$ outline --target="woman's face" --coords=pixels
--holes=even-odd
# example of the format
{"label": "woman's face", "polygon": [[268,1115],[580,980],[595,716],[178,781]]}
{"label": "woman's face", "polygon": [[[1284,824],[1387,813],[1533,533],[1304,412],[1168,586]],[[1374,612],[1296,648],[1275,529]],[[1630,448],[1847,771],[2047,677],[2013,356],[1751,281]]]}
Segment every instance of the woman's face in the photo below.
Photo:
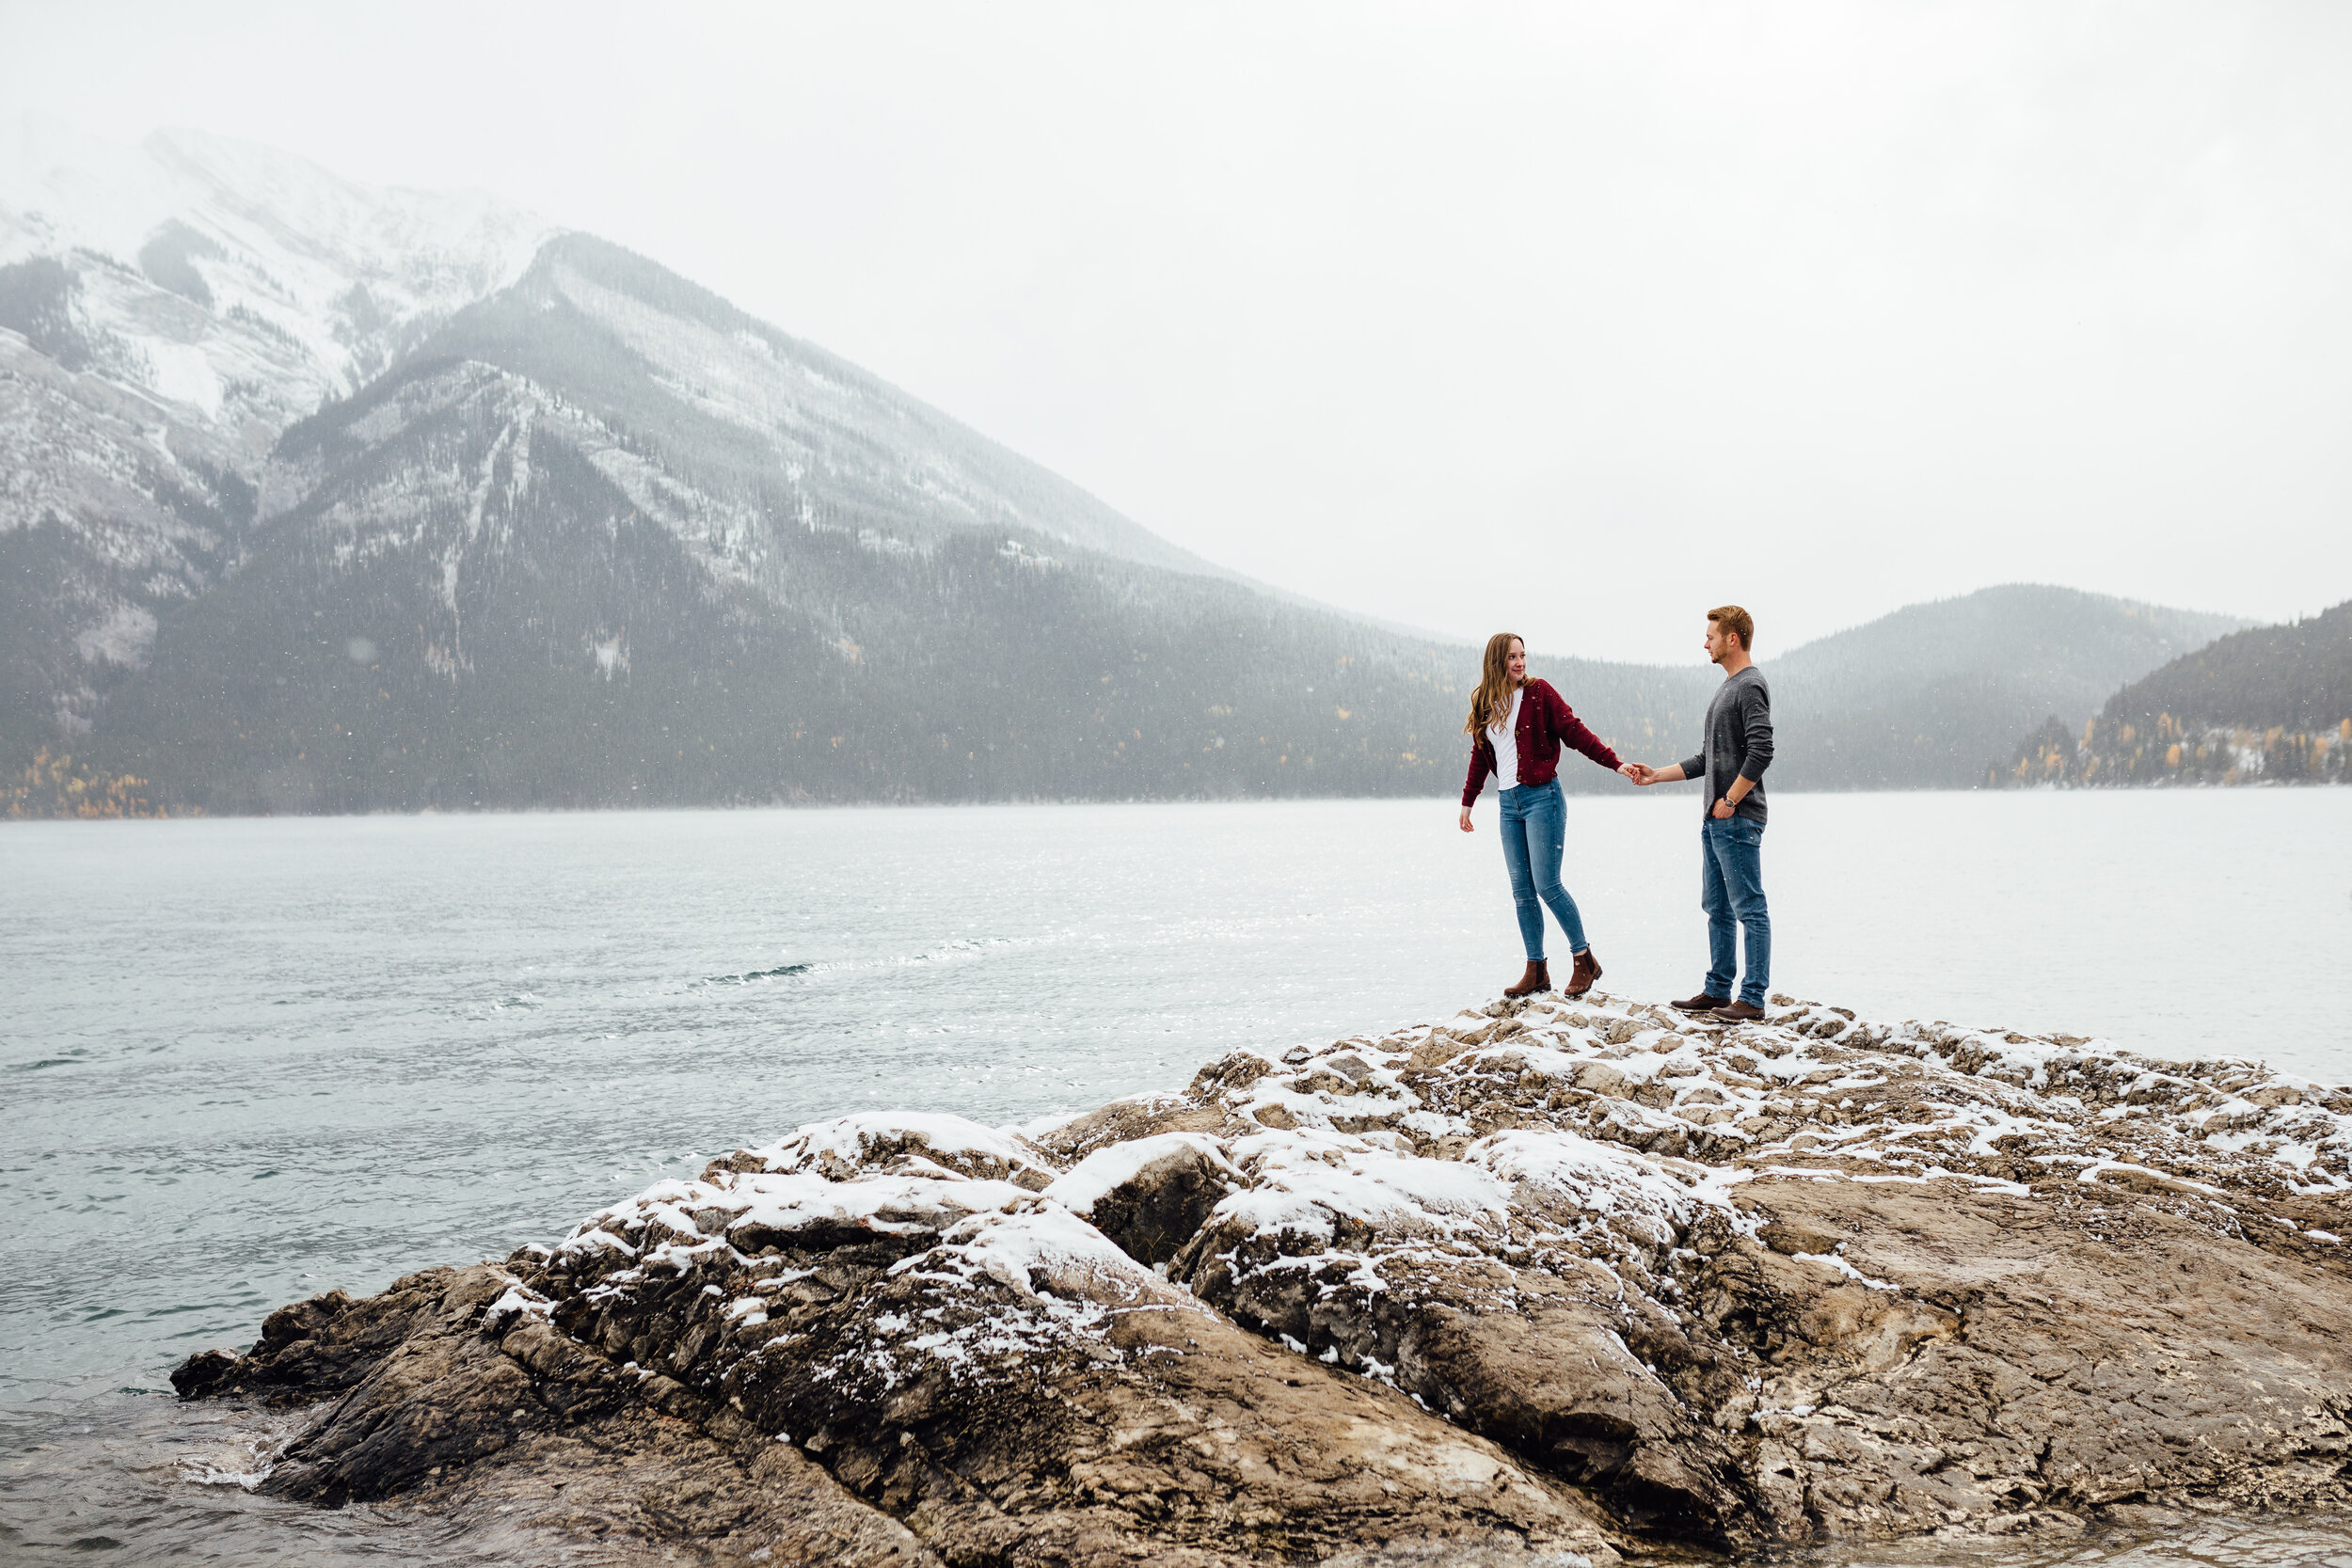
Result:
{"label": "woman's face", "polygon": [[1527,657],[1523,641],[1514,638],[1509,644],[1505,666],[1511,678],[1515,683],[1526,679]]}

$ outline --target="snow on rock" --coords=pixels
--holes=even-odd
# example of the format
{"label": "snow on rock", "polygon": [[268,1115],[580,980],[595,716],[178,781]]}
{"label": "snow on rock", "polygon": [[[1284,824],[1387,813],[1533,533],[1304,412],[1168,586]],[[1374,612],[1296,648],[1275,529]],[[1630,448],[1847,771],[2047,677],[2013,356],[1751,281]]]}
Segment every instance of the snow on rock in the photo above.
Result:
{"label": "snow on rock", "polygon": [[1650,1246],[1669,1245],[1677,1231],[1687,1229],[1701,1204],[1729,1212],[1728,1182],[1718,1177],[1703,1183],[1614,1144],[1566,1132],[1531,1130],[1498,1132],[1470,1145],[1462,1154],[1463,1162],[1484,1168],[1511,1185],[1512,1203],[1530,1210],[1559,1210],[1601,1224],[1616,1224]]}
{"label": "snow on rock", "polygon": [[1104,1289],[1137,1299],[1161,1296],[1166,1287],[1087,1222],[1056,1204],[1046,1201],[974,1216],[947,1230],[933,1250],[893,1265],[894,1273],[946,1274],[965,1282],[983,1275],[1029,1299],[1047,1293],[1084,1297]]}
{"label": "snow on rock", "polygon": [[748,1156],[769,1171],[816,1170],[834,1180],[847,1180],[859,1170],[881,1169],[962,1178],[1017,1181],[1034,1188],[1053,1179],[1054,1170],[1041,1151],[1018,1134],[997,1131],[952,1115],[897,1112],[858,1114],[807,1126],[773,1146],[748,1151]]}
{"label": "snow on rock", "polygon": [[119,603],[104,620],[81,631],[75,638],[75,650],[85,661],[95,663],[103,661],[135,669],[144,664],[157,634],[158,621],[152,611],[137,604]]}
{"label": "snow on rock", "polygon": [[[555,1248],[555,1258],[590,1264],[621,1257],[673,1269],[719,1254],[748,1264],[748,1256],[781,1243],[839,1243],[845,1238],[928,1240],[969,1218],[1021,1203],[1051,1179],[1039,1152],[1011,1136],[953,1116],[917,1113],[867,1113],[808,1125],[771,1147],[745,1150],[710,1165],[699,1180],[666,1180],[585,1220]],[[627,1285],[644,1276],[642,1269],[605,1276],[606,1285]]]}
{"label": "snow on rock", "polygon": [[1134,1139],[1097,1149],[1055,1179],[1044,1194],[1080,1214],[1088,1213],[1113,1193],[1132,1183],[1155,1165],[1175,1157],[1193,1155],[1237,1178],[1241,1175],[1232,1163],[1222,1143],[1200,1133],[1177,1132]]}
{"label": "snow on rock", "polygon": [[1258,1132],[1237,1141],[1234,1154],[1253,1184],[1216,1205],[1211,1222],[1241,1234],[1279,1238],[1287,1249],[1327,1247],[1343,1237],[1374,1230],[1438,1241],[1504,1233],[1510,1222],[1508,1188],[1486,1171],[1464,1162],[1424,1158],[1347,1136],[1306,1130]]}

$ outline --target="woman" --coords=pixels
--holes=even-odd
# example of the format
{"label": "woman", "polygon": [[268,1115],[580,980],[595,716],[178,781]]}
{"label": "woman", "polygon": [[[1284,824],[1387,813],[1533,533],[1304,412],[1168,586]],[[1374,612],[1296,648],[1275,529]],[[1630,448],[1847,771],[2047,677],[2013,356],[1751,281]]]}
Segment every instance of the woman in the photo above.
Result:
{"label": "woman", "polygon": [[1623,761],[1581,722],[1549,682],[1528,679],[1525,645],[1518,636],[1502,632],[1489,639],[1465,728],[1474,742],[1461,803],[1460,828],[1472,832],[1471,807],[1490,772],[1499,780],[1503,848],[1528,961],[1524,975],[1503,994],[1515,998],[1552,989],[1544,950],[1543,907],[1549,906],[1568,940],[1575,965],[1564,994],[1581,997],[1603,973],[1584,936],[1577,906],[1560,881],[1565,832],[1565,800],[1555,773],[1563,741],[1600,766],[1623,771]]}

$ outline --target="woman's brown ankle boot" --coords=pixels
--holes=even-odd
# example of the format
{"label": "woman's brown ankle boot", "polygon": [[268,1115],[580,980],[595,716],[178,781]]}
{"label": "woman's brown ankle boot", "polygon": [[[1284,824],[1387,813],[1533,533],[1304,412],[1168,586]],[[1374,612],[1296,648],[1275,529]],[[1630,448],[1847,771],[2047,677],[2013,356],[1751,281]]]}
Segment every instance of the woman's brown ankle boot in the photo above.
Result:
{"label": "woman's brown ankle boot", "polygon": [[1573,971],[1564,993],[1567,997],[1579,997],[1588,992],[1603,972],[1589,945],[1585,950],[1575,955]]}
{"label": "woman's brown ankle boot", "polygon": [[1505,989],[1503,996],[1516,998],[1551,990],[1548,970],[1548,961],[1531,959],[1522,977],[1516,985]]}

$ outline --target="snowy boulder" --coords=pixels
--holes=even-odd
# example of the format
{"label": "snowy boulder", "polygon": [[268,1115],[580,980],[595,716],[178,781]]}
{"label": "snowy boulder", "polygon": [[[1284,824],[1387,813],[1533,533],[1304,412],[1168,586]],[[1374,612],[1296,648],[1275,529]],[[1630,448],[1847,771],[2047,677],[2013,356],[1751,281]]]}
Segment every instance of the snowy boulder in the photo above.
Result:
{"label": "snowy boulder", "polygon": [[1197,1234],[1217,1202],[1247,1182],[1216,1141],[1198,1132],[1168,1132],[1113,1145],[1088,1155],[1044,1189],[1045,1195],[1093,1224],[1127,1255],[1146,1265],[1165,1265]]}
{"label": "snowy boulder", "polygon": [[1600,994],[1500,1004],[1384,1036],[1228,1055],[1178,1093],[1136,1096],[1029,1138],[948,1117],[868,1115],[818,1124],[652,1188],[500,1263],[416,1275],[364,1301],[335,1294],[274,1313],[249,1354],[194,1356],[174,1378],[182,1392],[299,1407],[267,1489],[322,1502],[403,1498],[448,1525],[483,1520],[746,1561],[1270,1564],[1301,1560],[1596,1563],[1659,1540],[1725,1547],[1933,1532],[2078,1532],[2116,1508],[2343,1509],[2352,1498],[2352,1094],[2232,1057],[2153,1063],[2093,1039],[1870,1020],[1779,997],[1764,1023],[1729,1027]]}
{"label": "snowy boulder", "polygon": [[[1567,1134],[1511,1132],[1475,1146],[1460,1159],[1429,1159],[1339,1134],[1252,1137],[1235,1148],[1253,1182],[1221,1201],[1170,1272],[1240,1323],[1316,1357],[1398,1387],[1468,1429],[1494,1437],[1556,1474],[1604,1492],[1626,1523],[1721,1544],[1758,1535],[1721,1443],[1630,1348],[1631,1341],[1685,1366],[1708,1353],[1683,1343],[1677,1326],[1643,1295],[1628,1296],[1618,1272],[1574,1254],[1586,1230],[1605,1233],[1604,1258],[1629,1245],[1654,1254],[1690,1227],[1693,1203],[1667,1178],[1662,1202],[1641,1193],[1616,1212],[1617,1189],[1641,1186],[1634,1156]],[[1566,1196],[1565,1224],[1555,1229],[1552,1203],[1517,1203],[1517,1194],[1569,1170],[1601,1179]]]}

